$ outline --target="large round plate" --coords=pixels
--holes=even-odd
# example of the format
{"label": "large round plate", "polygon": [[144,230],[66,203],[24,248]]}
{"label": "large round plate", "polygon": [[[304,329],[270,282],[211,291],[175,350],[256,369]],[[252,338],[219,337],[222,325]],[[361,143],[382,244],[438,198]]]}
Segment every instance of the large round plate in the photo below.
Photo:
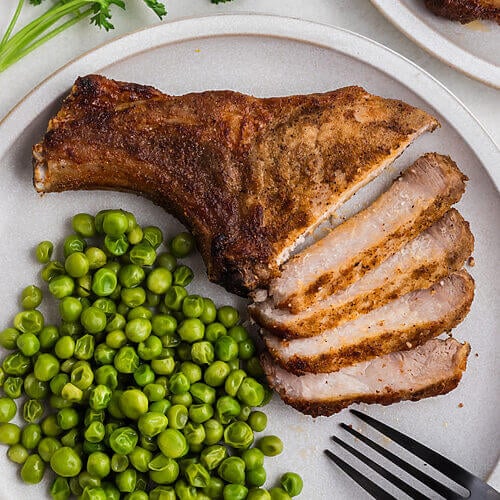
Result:
{"label": "large round plate", "polygon": [[494,87],[500,88],[500,27],[493,22],[477,21],[464,25],[435,15],[425,7],[425,0],[371,0],[374,5],[397,27],[418,45],[451,66],[474,78]]}
{"label": "large round plate", "polygon": [[[471,313],[455,332],[457,339],[471,341],[472,351],[468,369],[458,389],[448,395],[415,403],[407,402],[389,407],[373,406],[366,410],[429,444],[482,477],[487,476],[497,460],[499,436],[498,415],[499,375],[494,360],[499,344],[497,332],[499,280],[494,277],[495,263],[499,262],[500,236],[498,229],[500,199],[495,184],[499,184],[498,151],[486,133],[459,101],[424,71],[395,53],[363,37],[343,30],[293,19],[246,15],[230,15],[175,21],[120,38],[70,63],[40,85],[11,112],[0,126],[0,243],[2,324],[6,326],[18,308],[18,290],[36,279],[37,268],[32,251],[37,242],[48,238],[57,242],[69,229],[68,220],[78,210],[93,213],[102,208],[120,206],[136,213],[139,221],[159,224],[170,235],[180,228],[179,223],[150,202],[132,195],[107,192],[79,192],[38,196],[32,187],[31,146],[41,138],[48,120],[78,75],[96,72],[115,78],[152,84],[166,92],[177,94],[208,89],[233,89],[260,96],[280,95],[324,91],[351,84],[362,85],[375,94],[403,99],[434,114],[442,124],[441,130],[420,139],[383,175],[357,196],[347,209],[352,211],[371,199],[404,167],[428,150],[451,154],[471,180],[459,209],[471,223],[476,237],[476,267],[471,270],[477,282],[477,294]],[[305,487],[302,499],[362,498],[362,491],[330,463],[323,454],[323,449],[332,446],[330,435],[341,432],[336,423],[346,421],[367,432],[366,427],[352,420],[348,412],[329,418],[312,419],[292,410],[275,397],[269,407],[269,432],[283,436],[286,451],[281,457],[269,460],[269,483],[287,470],[296,470],[304,476]],[[32,487],[22,486],[15,469],[2,454],[0,461],[3,476],[0,486],[0,498],[26,498],[36,490],[45,491],[43,486]],[[192,258],[198,277],[191,289],[214,297],[220,303],[233,303],[243,307],[244,303],[206,280],[200,259]],[[375,436],[384,446],[393,447],[388,441]]]}

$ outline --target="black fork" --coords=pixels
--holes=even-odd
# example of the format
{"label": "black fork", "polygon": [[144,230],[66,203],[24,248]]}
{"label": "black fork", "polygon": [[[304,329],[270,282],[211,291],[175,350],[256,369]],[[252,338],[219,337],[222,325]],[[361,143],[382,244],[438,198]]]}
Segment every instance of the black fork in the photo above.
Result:
{"label": "black fork", "polygon": [[[355,430],[351,427],[343,423],[339,424],[342,428],[405,471],[446,499],[455,500],[466,498],[473,500],[500,500],[500,495],[497,491],[480,479],[458,465],[452,462],[440,454],[370,416],[355,410],[349,410],[354,415],[430,465],[456,483],[469,491],[470,496],[462,496],[437,480]],[[420,500],[429,498],[388,470],[336,436],[332,436],[332,440],[412,498]],[[354,468],[330,450],[324,450],[326,455],[374,498],[382,500],[397,499],[389,493]]]}

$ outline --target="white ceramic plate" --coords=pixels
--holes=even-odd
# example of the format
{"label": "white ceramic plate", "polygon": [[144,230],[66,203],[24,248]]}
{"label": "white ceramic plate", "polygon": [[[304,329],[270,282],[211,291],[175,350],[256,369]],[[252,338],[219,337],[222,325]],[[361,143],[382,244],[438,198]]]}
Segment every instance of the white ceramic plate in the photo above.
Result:
{"label": "white ceramic plate", "polygon": [[426,8],[423,0],[371,0],[374,5],[397,27],[418,45],[451,66],[472,77],[494,87],[500,88],[500,26],[492,22],[484,21],[477,21],[464,25],[435,15]]}
{"label": "white ceramic plate", "polygon": [[[418,140],[387,172],[355,198],[346,211],[353,211],[380,192],[398,172],[424,152],[435,151],[450,154],[470,178],[468,189],[459,208],[471,224],[476,237],[476,267],[471,270],[477,282],[477,294],[471,313],[455,332],[457,339],[471,341],[472,351],[468,369],[458,389],[447,395],[415,403],[407,402],[387,407],[367,407],[368,412],[429,444],[482,477],[486,477],[497,461],[499,436],[498,417],[499,373],[494,358],[499,346],[497,331],[499,320],[498,300],[500,282],[495,276],[495,263],[499,262],[500,236],[498,229],[500,198],[495,185],[499,183],[498,151],[486,133],[459,101],[424,71],[395,53],[361,36],[339,29],[292,19],[262,16],[232,15],[175,21],[118,39],[70,63],[40,85],[9,114],[0,127],[0,250],[2,325],[7,326],[18,307],[18,292],[36,279],[37,268],[32,250],[39,241],[48,238],[56,242],[68,231],[70,216],[79,211],[94,213],[104,207],[123,207],[136,213],[140,223],[157,223],[171,236],[181,225],[153,204],[137,196],[107,192],[79,192],[38,196],[32,187],[31,146],[41,138],[49,117],[54,113],[76,77],[91,72],[99,72],[114,78],[152,84],[166,92],[177,94],[208,89],[233,89],[261,96],[281,95],[322,91],[356,83],[377,94],[403,99],[434,114],[442,123],[441,129]],[[269,407],[269,432],[279,434],[285,441],[285,452],[280,458],[268,459],[270,483],[286,470],[296,470],[304,476],[304,499],[363,498],[363,492],[324,457],[321,450],[332,445],[329,438],[333,433],[342,434],[336,424],[341,421],[351,422],[365,433],[366,427],[353,420],[348,412],[329,418],[311,419],[286,406],[276,397]],[[35,492],[44,493],[47,484],[31,487],[23,486],[16,475],[16,468],[1,454],[0,465],[3,476],[0,486],[0,499],[27,498]],[[207,281],[200,259],[192,258],[198,277],[190,289],[215,297],[219,304],[228,302],[243,306],[243,302]],[[375,440],[392,448],[388,441],[376,435]]]}

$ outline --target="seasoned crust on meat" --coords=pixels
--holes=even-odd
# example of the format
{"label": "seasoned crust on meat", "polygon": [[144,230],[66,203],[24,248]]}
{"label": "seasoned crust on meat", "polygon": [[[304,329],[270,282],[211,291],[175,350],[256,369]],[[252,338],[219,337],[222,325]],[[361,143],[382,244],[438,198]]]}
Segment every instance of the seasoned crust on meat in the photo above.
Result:
{"label": "seasoned crust on meat", "polygon": [[500,24],[500,2],[497,0],[425,0],[426,7],[437,15],[454,21],[458,21],[464,24],[479,19],[486,20],[490,20]]}
{"label": "seasoned crust on meat", "polygon": [[450,338],[446,340],[433,339],[414,349],[399,353],[391,353],[371,361],[360,363],[332,374],[307,374],[301,377],[291,374],[276,366],[267,354],[262,355],[262,364],[270,387],[277,391],[283,401],[305,414],[313,416],[329,416],[355,403],[375,403],[387,405],[404,400],[416,401],[428,397],[444,394],[454,389],[460,381],[465,369],[470,348],[469,343],[461,344],[454,339]]}
{"label": "seasoned crust on meat", "polygon": [[212,280],[241,295],[267,284],[299,240],[395,158],[419,135],[438,126],[438,122],[428,114],[400,101],[372,96],[360,87],[349,87],[322,94],[261,99],[230,91],[211,91],[180,96],[168,96],[149,86],[114,81],[92,74],[77,80],[58,114],[51,120],[45,138],[34,147],[34,185],[39,192],[91,189],[111,189],[135,192],[147,197],[179,218],[194,234]]}
{"label": "seasoned crust on meat", "polygon": [[287,339],[311,337],[348,322],[414,290],[427,288],[435,282],[460,269],[473,250],[474,238],[470,230],[469,225],[455,209],[451,209],[442,218],[375,269],[365,275],[346,289],[314,303],[311,307],[297,314],[292,314],[288,310],[275,307],[271,298],[250,305],[248,309],[252,318],[269,333]]}
{"label": "seasoned crust on meat", "polygon": [[262,336],[270,353],[275,361],[285,369],[295,374],[332,372],[361,361],[392,352],[406,350],[421,344],[432,338],[450,330],[459,324],[469,312],[474,294],[474,281],[466,271],[462,270],[433,285],[430,289],[414,291],[348,323],[315,337],[291,340],[282,340],[263,332]]}

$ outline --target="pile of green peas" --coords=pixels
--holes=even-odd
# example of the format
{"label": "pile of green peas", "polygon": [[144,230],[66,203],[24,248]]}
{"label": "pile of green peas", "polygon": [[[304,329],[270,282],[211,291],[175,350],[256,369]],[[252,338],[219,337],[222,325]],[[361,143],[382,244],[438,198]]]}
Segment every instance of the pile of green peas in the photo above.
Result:
{"label": "pile of green peas", "polygon": [[[302,479],[291,471],[281,476],[280,485],[265,490],[264,457],[279,455],[284,445],[277,436],[267,435],[255,441],[255,433],[266,430],[267,415],[254,407],[265,406],[272,395],[265,383],[254,343],[241,323],[238,311],[229,305],[217,308],[211,299],[188,293],[186,288],[194,277],[192,269],[177,261],[195,251],[193,236],[183,231],[168,242],[168,251],[158,252],[164,238],[161,230],[155,226],[141,227],[131,213],[121,210],[104,210],[94,216],[82,213],[72,217],[73,233],[64,240],[61,260],[53,259],[54,245],[46,240],[36,247],[36,259],[43,265],[41,276],[50,294],[58,300],[60,324],[48,325],[39,309],[44,294],[37,285],[26,286],[21,295],[22,311],[15,315],[11,326],[0,333],[0,345],[11,352],[0,365],[0,382],[4,395],[0,399],[0,443],[8,445],[7,458],[20,465],[20,477],[27,483],[39,483],[48,469],[55,474],[49,493],[54,500],[64,500],[75,497],[85,500],[168,500],[172,499],[285,500],[301,493]],[[23,426],[11,422],[19,411]]]}

